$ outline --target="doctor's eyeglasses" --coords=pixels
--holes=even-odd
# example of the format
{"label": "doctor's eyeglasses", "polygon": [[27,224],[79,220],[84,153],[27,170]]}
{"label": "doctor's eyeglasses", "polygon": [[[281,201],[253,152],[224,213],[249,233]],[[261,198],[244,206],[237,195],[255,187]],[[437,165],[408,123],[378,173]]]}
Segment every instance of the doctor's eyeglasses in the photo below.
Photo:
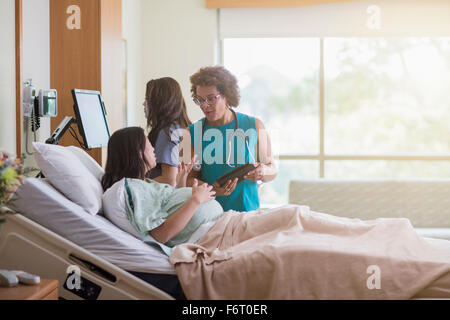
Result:
{"label": "doctor's eyeglasses", "polygon": [[206,103],[208,105],[213,105],[217,100],[220,96],[220,94],[217,95],[212,97],[208,97],[205,99],[201,99],[203,98],[197,97],[193,98],[194,103],[199,106],[203,105],[203,103]]}

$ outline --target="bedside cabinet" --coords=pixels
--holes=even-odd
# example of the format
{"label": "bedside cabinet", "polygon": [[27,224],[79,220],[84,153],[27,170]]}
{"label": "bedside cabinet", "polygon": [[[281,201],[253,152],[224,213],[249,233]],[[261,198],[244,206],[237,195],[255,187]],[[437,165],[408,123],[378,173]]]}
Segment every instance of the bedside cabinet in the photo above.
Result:
{"label": "bedside cabinet", "polygon": [[41,279],[40,283],[35,285],[28,285],[20,284],[14,287],[0,287],[0,300],[58,300],[58,291],[59,281],[57,280]]}

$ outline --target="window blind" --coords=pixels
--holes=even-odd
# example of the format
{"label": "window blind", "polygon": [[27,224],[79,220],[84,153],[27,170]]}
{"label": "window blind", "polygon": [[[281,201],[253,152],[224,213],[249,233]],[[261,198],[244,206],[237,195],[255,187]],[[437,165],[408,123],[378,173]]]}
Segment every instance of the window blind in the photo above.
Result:
{"label": "window blind", "polygon": [[379,36],[450,36],[450,1],[446,0],[365,0],[290,8],[230,8],[220,9],[220,38],[235,37],[356,37]]}
{"label": "window blind", "polygon": [[356,1],[360,0],[206,0],[206,8],[252,8],[275,7],[292,7],[310,5],[315,5],[327,3],[337,2]]}

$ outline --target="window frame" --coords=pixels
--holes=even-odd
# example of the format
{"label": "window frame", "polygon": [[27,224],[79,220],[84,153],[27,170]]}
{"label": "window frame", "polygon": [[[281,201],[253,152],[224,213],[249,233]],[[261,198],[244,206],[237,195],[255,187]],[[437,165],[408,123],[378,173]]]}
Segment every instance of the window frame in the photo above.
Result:
{"label": "window frame", "polygon": [[[319,161],[319,178],[326,178],[325,165],[326,161],[335,160],[340,160],[365,161],[369,160],[390,161],[450,161],[450,154],[440,154],[438,155],[422,154],[348,154],[340,155],[326,154],[325,151],[325,69],[324,65],[325,53],[325,45],[324,45],[326,37],[316,37],[319,39],[320,47],[319,84],[319,154],[285,154],[273,155],[274,159],[279,161],[288,160],[315,160]],[[218,59],[221,65],[224,65],[225,50],[224,41],[226,39],[232,39],[236,37],[229,37],[219,38],[218,50],[219,55]],[[262,39],[266,37],[258,37]]]}

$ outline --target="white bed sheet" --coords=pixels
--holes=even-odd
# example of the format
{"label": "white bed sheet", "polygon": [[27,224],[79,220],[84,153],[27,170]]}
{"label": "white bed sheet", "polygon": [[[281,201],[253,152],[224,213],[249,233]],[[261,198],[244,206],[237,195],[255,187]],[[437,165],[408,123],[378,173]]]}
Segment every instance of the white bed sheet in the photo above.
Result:
{"label": "white bed sheet", "polygon": [[104,217],[98,215],[94,216],[89,214],[82,208],[68,199],[54,188],[46,179],[27,178],[17,191],[9,208],[21,214],[74,243],[125,270],[159,274],[176,274],[174,268],[170,263],[168,257],[159,246],[145,243],[117,227]]}

